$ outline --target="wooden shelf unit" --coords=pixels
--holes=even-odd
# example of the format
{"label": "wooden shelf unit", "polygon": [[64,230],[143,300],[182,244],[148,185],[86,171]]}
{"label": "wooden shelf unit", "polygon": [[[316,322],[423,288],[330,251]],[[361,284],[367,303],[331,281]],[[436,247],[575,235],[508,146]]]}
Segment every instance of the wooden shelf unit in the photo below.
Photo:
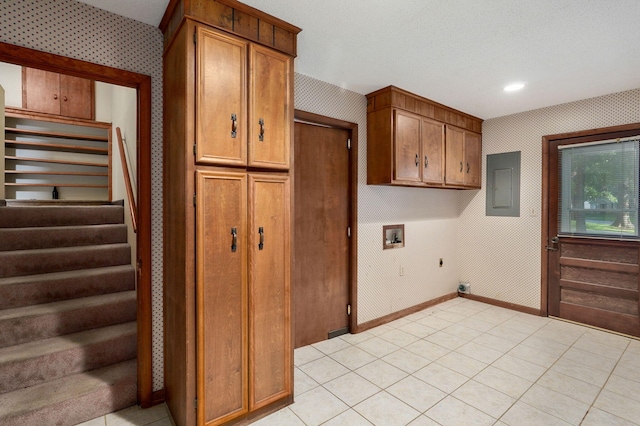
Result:
{"label": "wooden shelf unit", "polygon": [[[6,108],[5,144],[4,167],[6,198],[14,198],[9,188],[22,188],[34,191],[47,187],[92,188],[101,190],[95,195],[96,199],[105,199],[105,188],[107,200],[111,198],[111,124],[81,119],[67,119],[15,108]],[[70,156],[61,156],[60,153],[68,153]]]}

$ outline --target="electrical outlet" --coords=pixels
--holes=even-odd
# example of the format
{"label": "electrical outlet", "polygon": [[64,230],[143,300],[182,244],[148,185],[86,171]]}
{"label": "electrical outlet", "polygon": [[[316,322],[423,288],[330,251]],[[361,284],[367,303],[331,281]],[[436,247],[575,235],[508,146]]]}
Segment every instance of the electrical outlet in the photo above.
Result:
{"label": "electrical outlet", "polygon": [[404,276],[405,274],[405,270],[404,265],[400,265],[399,270],[399,274],[400,276]]}

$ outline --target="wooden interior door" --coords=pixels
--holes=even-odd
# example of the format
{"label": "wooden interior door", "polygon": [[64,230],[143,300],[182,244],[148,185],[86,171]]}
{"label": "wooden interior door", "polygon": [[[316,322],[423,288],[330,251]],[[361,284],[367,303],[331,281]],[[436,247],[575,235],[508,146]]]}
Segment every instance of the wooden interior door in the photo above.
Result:
{"label": "wooden interior door", "polygon": [[288,169],[290,161],[290,136],[293,113],[291,80],[292,58],[286,55],[262,46],[251,44],[250,49],[250,74],[249,149],[249,166],[277,169]]}
{"label": "wooden interior door", "polygon": [[246,226],[247,204],[247,174],[239,173],[205,172],[196,172],[196,241],[197,365],[198,425],[216,425],[244,414],[248,411],[248,391],[247,360],[248,353],[247,324],[247,237]]}
{"label": "wooden interior door", "polygon": [[464,184],[464,131],[450,126],[446,126],[446,148],[445,153],[446,159],[445,174],[445,181],[449,184]]}
{"label": "wooden interior door", "polygon": [[[562,190],[562,173],[569,173],[573,180],[578,173],[566,168],[563,172],[559,159],[559,146],[606,139],[607,135],[585,136],[583,131],[572,136],[568,134],[555,139],[545,137],[545,195],[548,206],[545,235],[546,244],[547,306],[549,315],[635,336],[640,336],[639,296],[640,243],[637,238],[608,237],[601,235],[589,235],[595,231],[584,230],[579,236],[562,232],[560,212],[562,208],[560,197]],[[579,200],[577,210],[583,210],[584,200]],[[615,132],[609,137],[617,137]]]}
{"label": "wooden interior door", "polygon": [[249,332],[250,336],[249,347],[249,407],[251,411],[255,410],[279,399],[288,397],[292,391],[292,357],[293,349],[291,341],[291,290],[290,286],[291,248],[290,216],[291,206],[289,177],[263,174],[249,174]]}
{"label": "wooden interior door", "polygon": [[399,110],[394,110],[394,179],[400,181],[408,181],[419,182],[422,180],[421,173],[421,168],[422,160],[420,156],[421,150],[421,117]]}
{"label": "wooden interior door", "polygon": [[196,162],[201,164],[246,165],[247,159],[247,42],[213,30],[203,26],[197,25],[196,60]]}
{"label": "wooden interior door", "polygon": [[422,181],[426,183],[436,184],[440,184],[444,183],[444,149],[445,133],[444,124],[434,121],[426,119],[422,119],[422,165],[424,167]]}
{"label": "wooden interior door", "polygon": [[295,329],[294,347],[300,347],[327,339],[332,332],[349,332],[349,322],[347,307],[349,303],[349,280],[350,268],[348,227],[350,223],[350,191],[349,152],[347,145],[350,131],[297,122],[293,125],[295,130],[294,148],[296,171],[294,177],[295,222],[294,241],[296,263],[294,271]]}

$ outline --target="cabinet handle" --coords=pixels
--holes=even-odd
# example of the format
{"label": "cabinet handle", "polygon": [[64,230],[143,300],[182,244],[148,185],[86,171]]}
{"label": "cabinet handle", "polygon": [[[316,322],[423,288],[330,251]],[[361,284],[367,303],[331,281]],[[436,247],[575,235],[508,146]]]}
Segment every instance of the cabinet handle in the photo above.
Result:
{"label": "cabinet handle", "polygon": [[264,119],[262,118],[259,119],[260,130],[259,137],[259,141],[264,141],[264,130],[265,132],[264,123]]}
{"label": "cabinet handle", "polygon": [[234,228],[231,228],[232,241],[231,250],[232,252],[236,252],[237,248],[237,228],[233,227]]}
{"label": "cabinet handle", "polygon": [[467,168],[466,172],[469,173],[470,169],[470,166],[468,162],[467,164]]}
{"label": "cabinet handle", "polygon": [[231,116],[232,123],[231,136],[232,138],[236,138],[237,134],[237,118],[235,113],[232,113]]}
{"label": "cabinet handle", "polygon": [[425,166],[424,164],[425,170],[428,166],[428,157],[429,156],[425,155]]}
{"label": "cabinet handle", "polygon": [[460,172],[463,172],[463,163],[464,162],[460,161]]}
{"label": "cabinet handle", "polygon": [[417,153],[415,156],[415,164],[417,168],[419,165],[419,157]]}
{"label": "cabinet handle", "polygon": [[258,231],[260,236],[259,243],[258,248],[259,246],[259,250],[263,250],[264,246],[264,231],[263,227],[259,227],[259,229]]}

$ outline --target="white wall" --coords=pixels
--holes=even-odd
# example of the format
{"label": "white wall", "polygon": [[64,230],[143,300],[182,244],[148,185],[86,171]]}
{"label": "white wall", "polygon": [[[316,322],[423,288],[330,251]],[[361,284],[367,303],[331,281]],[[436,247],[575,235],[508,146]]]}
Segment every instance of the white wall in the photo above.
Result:
{"label": "white wall", "polygon": [[[4,159],[4,142],[5,137],[4,128],[4,121],[5,99],[5,91],[2,85],[0,85],[0,148],[0,159]],[[4,165],[0,170],[0,200],[5,199],[5,189],[4,182],[5,184],[4,171]]]}
{"label": "white wall", "polygon": [[[488,120],[483,123],[483,175],[482,190],[475,192],[459,192],[459,221],[457,229],[457,242],[461,281],[470,281],[473,294],[534,308],[540,308],[541,274],[541,206],[542,152],[541,137],[546,135],[640,122],[640,89],[550,107]],[[485,216],[486,178],[486,155],[521,150],[521,217],[515,218]]]}
{"label": "white wall", "polygon": [[[457,289],[458,263],[456,252],[457,206],[457,192],[451,190],[371,186],[366,185],[367,132],[366,121],[367,97],[297,73],[295,77],[295,108],[306,111],[358,124],[359,162],[358,185],[358,323],[360,324],[453,292]],[[383,225],[405,224],[405,248],[382,250]],[[444,266],[439,268],[439,258],[444,258]],[[405,276],[399,274],[400,266],[404,266]]]}
{"label": "white wall", "polygon": [[5,105],[11,107],[22,108],[22,67],[17,65],[0,62],[0,74],[1,82],[5,90]]}

